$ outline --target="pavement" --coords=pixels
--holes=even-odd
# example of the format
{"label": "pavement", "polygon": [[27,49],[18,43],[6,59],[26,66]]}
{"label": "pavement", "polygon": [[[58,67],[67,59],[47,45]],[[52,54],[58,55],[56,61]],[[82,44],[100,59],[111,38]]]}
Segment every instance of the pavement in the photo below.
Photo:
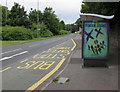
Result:
{"label": "pavement", "polygon": [[110,44],[109,52],[110,52],[108,60],[106,62],[108,67],[83,67],[83,62],[84,62],[81,56],[81,52],[82,48],[81,43],[82,45],[82,40],[81,35],[79,35],[75,37],[74,40],[76,42],[77,46],[72,53],[72,54],[69,60],[66,61],[68,64],[66,68],[62,71],[57,76],[52,79],[55,79],[57,77],[62,78],[60,77],[65,77],[69,78],[69,81],[63,84],[60,84],[52,81],[47,85],[46,86],[42,91],[45,92],[62,92],[66,91],[71,92],[88,92],[86,91],[95,92],[118,92],[118,59],[118,51],[115,47]]}

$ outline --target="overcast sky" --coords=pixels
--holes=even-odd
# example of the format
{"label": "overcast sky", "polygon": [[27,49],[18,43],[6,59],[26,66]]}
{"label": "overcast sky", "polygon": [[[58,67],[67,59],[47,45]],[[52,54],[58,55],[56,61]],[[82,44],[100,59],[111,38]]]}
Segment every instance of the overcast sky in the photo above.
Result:
{"label": "overcast sky", "polygon": [[[82,4],[82,0],[39,0],[39,8],[42,12],[45,8],[46,7],[52,7],[55,12],[55,14],[61,19],[59,20],[63,20],[66,24],[70,24],[75,22],[79,17],[81,5]],[[7,5],[10,11],[11,7],[15,4],[13,3],[16,2],[23,6],[24,6],[26,11],[30,11],[31,8],[36,9],[37,9],[37,6],[38,0],[7,0]],[[5,6],[6,6],[6,0],[2,0],[2,1],[0,0],[1,4]]]}

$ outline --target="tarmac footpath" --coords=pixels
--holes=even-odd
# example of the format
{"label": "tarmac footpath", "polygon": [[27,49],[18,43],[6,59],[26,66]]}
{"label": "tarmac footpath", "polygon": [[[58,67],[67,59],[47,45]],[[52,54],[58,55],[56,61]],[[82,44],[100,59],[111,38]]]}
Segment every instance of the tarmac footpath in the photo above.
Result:
{"label": "tarmac footpath", "polygon": [[56,77],[65,77],[69,78],[69,81],[63,84],[60,84],[55,82],[51,82],[42,92],[77,92],[75,91],[80,92],[119,92],[118,89],[118,53],[117,49],[111,46],[110,47],[110,57],[107,62],[108,67],[83,67],[83,61],[81,56],[82,44],[82,39],[81,35],[77,35],[74,39],[74,40],[77,45],[72,54],[68,65],[63,72],[59,75]]}

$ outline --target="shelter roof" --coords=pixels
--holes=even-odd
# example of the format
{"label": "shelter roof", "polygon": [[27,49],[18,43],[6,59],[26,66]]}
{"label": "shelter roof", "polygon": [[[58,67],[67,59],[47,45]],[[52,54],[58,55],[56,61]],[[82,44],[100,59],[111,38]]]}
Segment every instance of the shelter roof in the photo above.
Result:
{"label": "shelter roof", "polygon": [[105,19],[111,19],[115,16],[114,15],[108,16],[96,14],[86,13],[80,13],[80,16],[90,16],[97,17]]}

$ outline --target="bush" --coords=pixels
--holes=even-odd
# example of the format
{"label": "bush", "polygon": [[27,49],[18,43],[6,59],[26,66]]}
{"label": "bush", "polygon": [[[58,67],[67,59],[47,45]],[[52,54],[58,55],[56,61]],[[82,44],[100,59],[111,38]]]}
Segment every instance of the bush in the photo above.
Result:
{"label": "bush", "polygon": [[48,30],[43,30],[45,31],[40,31],[40,36],[43,37],[49,37],[53,36],[53,33],[52,32]]}
{"label": "bush", "polygon": [[46,25],[44,23],[40,23],[38,24],[34,24],[31,26],[33,31],[33,34],[36,39],[37,35],[39,37],[49,37],[53,36],[53,33],[47,29]]}
{"label": "bush", "polygon": [[65,30],[60,30],[59,33],[59,35],[69,34],[71,33]]}
{"label": "bush", "polygon": [[30,29],[27,29],[23,27],[18,27],[4,26],[6,27],[2,27],[2,39],[5,40],[26,40],[34,38],[33,37],[32,33]]}

